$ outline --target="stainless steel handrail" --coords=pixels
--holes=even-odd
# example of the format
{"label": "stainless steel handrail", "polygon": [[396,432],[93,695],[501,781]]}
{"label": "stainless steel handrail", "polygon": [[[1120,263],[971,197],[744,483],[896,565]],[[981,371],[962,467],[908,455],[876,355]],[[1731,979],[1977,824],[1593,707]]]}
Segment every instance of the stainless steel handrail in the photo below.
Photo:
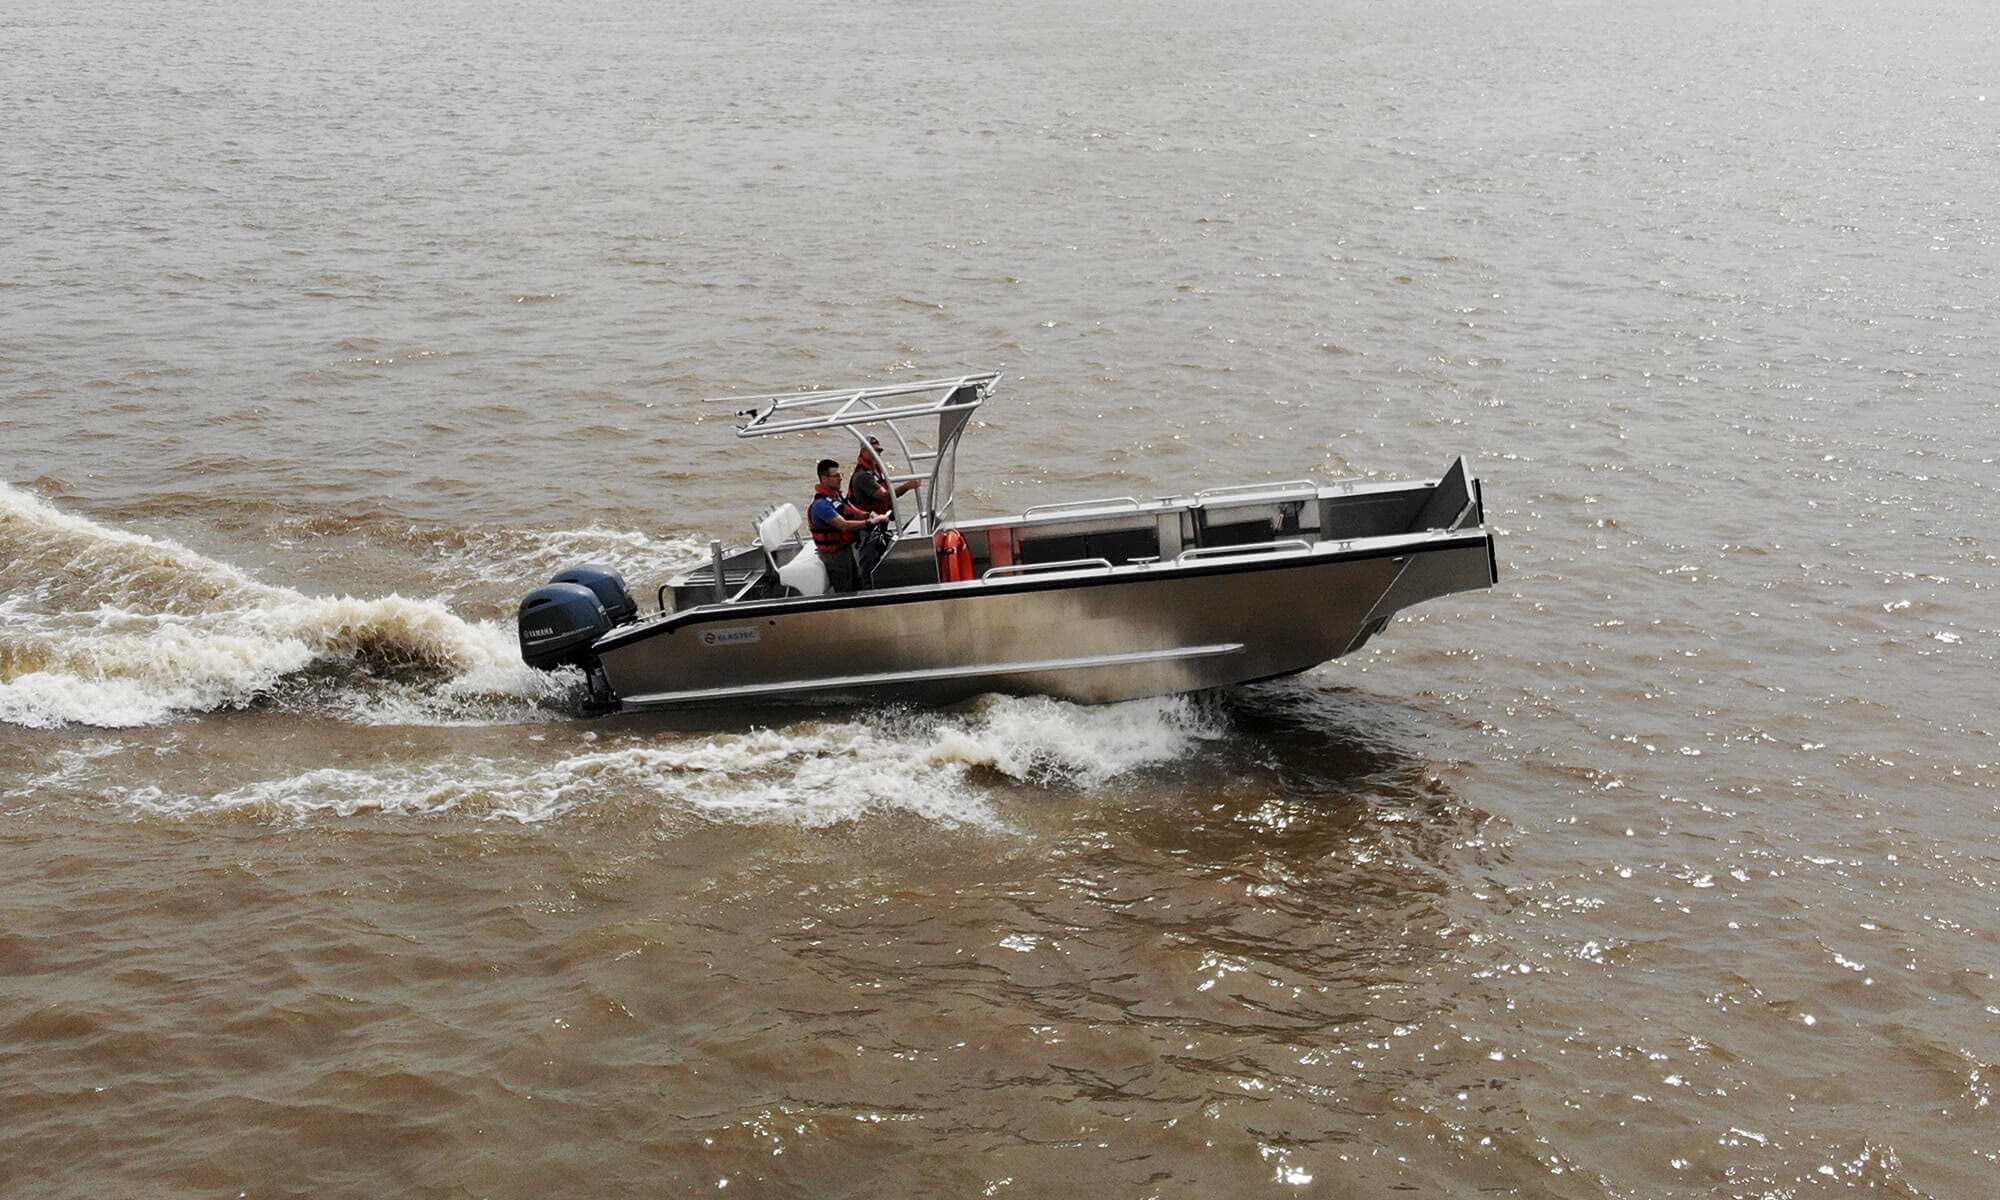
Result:
{"label": "stainless steel handrail", "polygon": [[[727,604],[741,601],[758,583],[773,573],[767,564],[759,564],[741,574],[725,573],[722,584],[718,586],[706,565],[698,567],[682,576],[683,586],[694,588],[708,586],[714,588],[714,594],[707,604]],[[661,612],[670,612],[667,602],[667,594],[675,585],[671,580],[657,587],[656,602]],[[733,594],[728,591],[732,587],[736,588]]]}
{"label": "stainless steel handrail", "polygon": [[766,566],[760,566],[754,571],[749,573],[740,587],[722,603],[738,603],[765,578],[770,569]]}
{"label": "stainless steel handrail", "polygon": [[1020,515],[1025,519],[1041,514],[1076,511],[1082,512],[1100,509],[1108,511],[1121,511],[1127,508],[1138,510],[1143,506],[1136,497],[1125,496],[1073,502],[1062,502],[1031,506]]}
{"label": "stainless steel handrail", "polygon": [[1200,558],[1261,553],[1290,552],[1310,552],[1314,544],[1302,539],[1285,539],[1271,542],[1209,547],[1198,547],[1183,551],[1174,560],[1176,565]]}
{"label": "stainless steel handrail", "polygon": [[1011,564],[990,568],[980,576],[982,580],[991,579],[998,576],[1092,568],[1110,570],[1114,567],[1110,560],[1102,558],[1091,558],[1032,564]]}
{"label": "stainless steel handrail", "polygon": [[1301,490],[1318,491],[1320,485],[1311,478],[1279,482],[1233,485],[1196,492],[1193,499],[1197,501],[1234,494],[1279,493]]}

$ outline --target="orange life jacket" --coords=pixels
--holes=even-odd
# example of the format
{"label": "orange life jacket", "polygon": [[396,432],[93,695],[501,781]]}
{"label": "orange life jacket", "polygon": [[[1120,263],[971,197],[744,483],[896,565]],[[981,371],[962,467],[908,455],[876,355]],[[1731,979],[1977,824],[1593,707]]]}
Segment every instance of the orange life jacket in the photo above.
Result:
{"label": "orange life jacket", "polygon": [[836,515],[850,519],[862,519],[862,515],[843,500],[839,492],[819,484],[815,488],[815,498],[808,510],[808,521],[817,551],[822,554],[831,554],[852,546],[858,538],[859,530],[843,529],[830,524],[822,525],[817,518],[819,500],[827,500],[832,504]]}
{"label": "orange life jacket", "polygon": [[[893,514],[893,504],[888,483],[882,476],[867,468],[857,466],[850,491],[846,499],[849,505],[869,514]],[[859,493],[864,478],[873,478],[878,489],[872,499]]]}

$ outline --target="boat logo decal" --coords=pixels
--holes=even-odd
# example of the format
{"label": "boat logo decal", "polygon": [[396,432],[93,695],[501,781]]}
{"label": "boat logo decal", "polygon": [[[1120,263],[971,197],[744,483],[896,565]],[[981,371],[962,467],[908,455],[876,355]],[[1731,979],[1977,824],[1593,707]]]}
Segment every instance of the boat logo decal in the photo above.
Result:
{"label": "boat logo decal", "polygon": [[699,637],[704,646],[732,645],[755,643],[760,640],[759,631],[753,627],[703,631]]}

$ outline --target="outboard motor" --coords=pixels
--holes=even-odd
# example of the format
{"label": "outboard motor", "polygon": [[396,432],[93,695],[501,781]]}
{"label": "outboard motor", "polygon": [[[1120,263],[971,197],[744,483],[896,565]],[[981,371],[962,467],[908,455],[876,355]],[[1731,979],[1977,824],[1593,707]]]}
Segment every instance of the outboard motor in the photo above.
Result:
{"label": "outboard motor", "polygon": [[532,591],[521,603],[518,614],[518,631],[523,661],[531,668],[547,671],[564,666],[576,666],[587,670],[596,663],[590,646],[614,626],[597,594],[589,587],[575,582],[555,582]]}
{"label": "outboard motor", "polygon": [[590,589],[601,603],[613,627],[635,620],[637,613],[637,606],[620,574],[613,568],[599,564],[583,564],[563,570],[551,578],[551,584],[567,583],[579,584]]}
{"label": "outboard motor", "polygon": [[571,665],[585,672],[592,708],[615,708],[616,699],[592,648],[596,641],[615,627],[636,619],[637,606],[619,573],[606,566],[587,564],[565,570],[521,601],[516,624],[524,663],[533,669],[548,671]]}

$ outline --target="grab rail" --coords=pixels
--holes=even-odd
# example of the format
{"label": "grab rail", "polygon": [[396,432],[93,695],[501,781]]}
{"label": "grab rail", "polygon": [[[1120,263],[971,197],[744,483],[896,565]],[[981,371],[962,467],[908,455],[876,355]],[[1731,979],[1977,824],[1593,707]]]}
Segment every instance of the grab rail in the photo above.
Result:
{"label": "grab rail", "polygon": [[760,566],[748,575],[741,586],[723,603],[737,603],[742,601],[745,596],[763,581],[769,568],[764,566]]}
{"label": "grab rail", "polygon": [[1210,547],[1199,547],[1183,551],[1174,560],[1176,565],[1201,558],[1260,553],[1272,553],[1280,551],[1296,552],[1310,552],[1313,544],[1302,539],[1286,539],[1272,542]]}
{"label": "grab rail", "polygon": [[1127,496],[1085,501],[1056,503],[1031,506],[1021,514],[1024,519],[1043,513],[1076,511],[1081,512],[1095,509],[1116,510],[1130,509],[1137,510],[1142,507],[1140,501],[1134,497]]}
{"label": "grab rail", "polygon": [[[714,587],[713,598],[705,603],[728,604],[739,602],[771,573],[769,565],[759,564],[739,575],[724,573],[721,586],[716,586],[713,577],[705,567],[693,570],[684,577],[684,587]],[[662,613],[674,611],[667,606],[667,593],[676,586],[670,581],[659,586],[656,595],[656,603]],[[736,588],[732,594],[729,590],[730,586]]]}
{"label": "grab rail", "polygon": [[1196,493],[1193,499],[1197,501],[1234,494],[1277,493],[1300,490],[1318,491],[1319,484],[1311,478],[1278,482],[1235,485],[1203,490]]}
{"label": "grab rail", "polygon": [[1110,560],[1103,558],[1091,558],[1034,564],[1011,564],[990,568],[980,576],[982,580],[991,579],[997,576],[1090,568],[1110,570],[1114,567]]}

